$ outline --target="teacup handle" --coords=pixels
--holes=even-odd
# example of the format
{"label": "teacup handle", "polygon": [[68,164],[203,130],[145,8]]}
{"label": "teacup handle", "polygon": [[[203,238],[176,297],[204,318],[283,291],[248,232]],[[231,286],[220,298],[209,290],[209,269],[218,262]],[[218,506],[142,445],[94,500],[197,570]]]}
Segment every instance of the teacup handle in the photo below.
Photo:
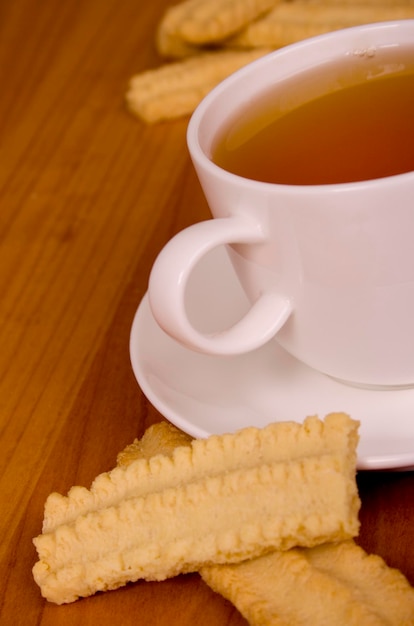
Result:
{"label": "teacup handle", "polygon": [[232,355],[244,353],[259,347],[271,339],[283,325],[292,311],[292,304],[288,297],[272,292],[264,292],[242,318],[229,328],[215,334],[203,334],[192,325],[185,311],[185,290],[190,274],[200,259],[212,249],[222,244],[254,244],[266,241],[266,236],[261,225],[244,215],[213,219],[195,224],[181,231],[167,243],[156,259],[150,275],[148,294],[151,310],[159,326],[168,334],[186,346],[203,353],[219,355]]}

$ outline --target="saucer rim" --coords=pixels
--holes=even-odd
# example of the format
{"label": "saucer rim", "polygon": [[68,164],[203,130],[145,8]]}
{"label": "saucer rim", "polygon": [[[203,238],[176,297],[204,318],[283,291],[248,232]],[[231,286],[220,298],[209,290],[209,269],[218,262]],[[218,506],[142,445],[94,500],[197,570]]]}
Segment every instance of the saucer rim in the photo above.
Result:
{"label": "saucer rim", "polygon": [[[185,432],[194,437],[204,438],[217,433],[215,429],[209,429],[204,423],[202,427],[187,416],[178,411],[176,407],[161,397],[151,383],[148,367],[140,349],[142,337],[146,337],[147,333],[143,327],[147,315],[154,325],[155,331],[162,341],[168,340],[168,345],[173,350],[177,350],[181,355],[193,354],[191,350],[187,349],[171,338],[167,336],[161,328],[157,326],[151,312],[148,300],[148,293],[146,293],[139,304],[134,316],[130,334],[129,347],[130,359],[134,375],[139,386],[144,394],[150,402],[166,419]],[[365,455],[358,453],[357,469],[361,471],[387,470],[408,471],[414,470],[414,444],[413,452],[394,452]],[[197,358],[205,359],[220,358],[197,354]],[[382,390],[366,392],[375,395],[384,393]],[[245,425],[237,426],[229,429],[229,432],[245,427]],[[408,433],[403,433],[398,441],[405,439]],[[400,394],[405,392],[396,390],[392,394]],[[414,390],[412,390],[413,402],[414,408]],[[360,418],[361,427],[364,421]],[[413,428],[413,444],[414,442],[414,426]],[[157,350],[157,345],[151,348]],[[274,421],[283,421],[278,418]]]}

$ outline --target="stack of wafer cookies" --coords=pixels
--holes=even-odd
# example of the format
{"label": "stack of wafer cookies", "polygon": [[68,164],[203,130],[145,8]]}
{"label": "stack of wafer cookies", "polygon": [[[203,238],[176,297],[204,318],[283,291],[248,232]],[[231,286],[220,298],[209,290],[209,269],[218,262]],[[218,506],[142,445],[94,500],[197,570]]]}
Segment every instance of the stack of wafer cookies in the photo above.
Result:
{"label": "stack of wafer cookies", "polygon": [[143,72],[131,78],[126,97],[129,110],[149,124],[190,114],[201,100],[213,87],[230,74],[248,63],[273,50],[308,37],[351,26],[388,20],[414,18],[414,0],[195,0],[185,0],[168,8],[162,19],[154,36],[156,46],[161,59],[165,61],[160,67]]}
{"label": "stack of wafer cookies", "polygon": [[[201,568],[200,573],[204,581],[215,591],[233,603],[252,626],[411,626],[414,622],[414,591],[404,576],[394,568],[390,568],[378,555],[369,555],[352,540],[333,543],[327,543],[311,548],[297,548],[286,551],[273,551],[258,558],[231,565],[217,565]],[[162,422],[148,429],[141,440],[135,442],[118,456],[118,464],[127,464],[138,458],[149,458],[158,451],[170,456],[177,445],[190,445],[191,438],[169,424]]]}

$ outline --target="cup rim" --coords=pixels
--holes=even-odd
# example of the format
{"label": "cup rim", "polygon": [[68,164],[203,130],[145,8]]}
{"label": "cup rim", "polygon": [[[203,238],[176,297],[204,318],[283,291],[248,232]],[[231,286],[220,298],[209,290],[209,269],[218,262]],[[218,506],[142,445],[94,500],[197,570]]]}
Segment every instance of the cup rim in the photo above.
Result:
{"label": "cup rim", "polygon": [[[282,188],[286,191],[292,190],[296,193],[345,190],[358,189],[390,185],[414,177],[414,170],[388,176],[365,180],[334,183],[293,185],[284,183],[272,183],[246,178],[228,171],[213,162],[202,146],[200,131],[205,118],[230,89],[244,83],[251,75],[259,72],[263,75],[267,68],[273,67],[276,61],[282,69],[284,60],[309,58],[309,53],[316,50],[320,59],[329,51],[332,41],[341,47],[345,46],[348,54],[351,52],[352,44],[362,35],[376,35],[383,34],[385,38],[381,46],[395,45],[395,32],[406,33],[401,45],[414,42],[414,19],[401,19],[353,26],[308,38],[273,51],[251,62],[233,73],[218,84],[204,97],[191,116],[187,129],[187,143],[191,157],[196,167],[200,167],[217,177],[242,184],[263,189]],[[224,123],[220,123],[209,135],[208,141],[212,144],[212,138],[218,134]],[[341,50],[337,47],[331,59],[340,57]],[[393,34],[394,43],[384,43]],[[301,68],[301,73],[308,67],[313,67],[310,64]],[[227,114],[226,121],[231,118],[231,114]],[[241,109],[247,101],[240,103]]]}

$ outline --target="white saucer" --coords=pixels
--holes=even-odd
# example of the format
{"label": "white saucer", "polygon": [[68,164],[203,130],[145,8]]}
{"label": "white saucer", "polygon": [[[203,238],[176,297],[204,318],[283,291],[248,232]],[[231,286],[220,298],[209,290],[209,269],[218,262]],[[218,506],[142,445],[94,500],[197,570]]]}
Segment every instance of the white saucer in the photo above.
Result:
{"label": "white saucer", "polygon": [[[131,332],[130,351],[133,370],[141,389],[156,409],[175,425],[195,437],[231,432],[250,425],[263,426],[273,421],[301,421],[308,415],[316,414],[322,417],[331,412],[344,411],[361,422],[357,466],[361,469],[414,469],[414,389],[385,391],[366,390],[341,384],[305,366],[289,355],[274,341],[257,350],[241,356],[231,357],[207,356],[184,348],[161,330],[154,320],[145,295],[136,313]],[[215,249],[200,263],[189,284],[188,293],[188,308],[195,323],[205,331],[217,330],[229,324],[246,305],[245,297],[238,283],[224,249]]]}

